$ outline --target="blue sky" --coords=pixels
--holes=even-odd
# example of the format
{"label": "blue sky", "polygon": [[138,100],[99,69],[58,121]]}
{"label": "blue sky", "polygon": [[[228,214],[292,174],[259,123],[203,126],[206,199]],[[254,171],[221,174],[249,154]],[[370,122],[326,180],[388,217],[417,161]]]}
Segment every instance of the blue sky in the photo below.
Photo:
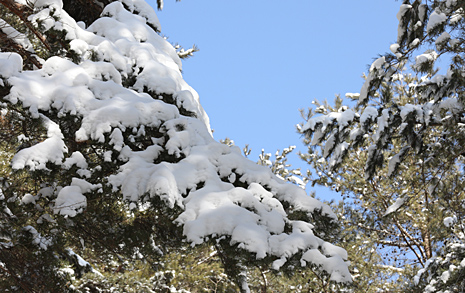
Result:
{"label": "blue sky", "polygon": [[[240,148],[247,144],[253,149],[251,159],[255,160],[262,148],[271,153],[294,144],[298,150],[306,151],[296,130],[295,125],[303,121],[298,110],[309,108],[313,99],[333,101],[335,93],[343,95],[348,92],[359,92],[363,82],[361,75],[376,56],[389,51],[389,45],[395,42],[397,34],[397,23],[396,14],[401,3],[393,0],[318,1],[302,0],[279,1],[269,0],[230,1],[216,0],[184,0],[180,2],[165,0],[164,10],[158,13],[163,33],[173,43],[178,43],[187,49],[195,43],[200,49],[193,58],[184,61],[183,70],[185,80],[199,93],[202,104],[210,118],[216,140],[231,137]],[[317,197],[325,199],[341,197],[324,189],[316,189]],[[294,156],[289,159],[293,165],[305,169],[306,165]],[[156,1],[149,0],[150,5],[155,6]]]}

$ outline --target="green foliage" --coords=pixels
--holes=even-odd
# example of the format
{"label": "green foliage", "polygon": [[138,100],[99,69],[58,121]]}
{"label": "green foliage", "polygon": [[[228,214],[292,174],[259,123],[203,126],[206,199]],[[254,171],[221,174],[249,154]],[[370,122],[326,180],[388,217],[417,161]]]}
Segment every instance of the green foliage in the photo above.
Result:
{"label": "green foliage", "polygon": [[[409,288],[409,292],[417,292],[421,291],[434,292],[463,292],[465,289],[465,249],[464,222],[457,222],[457,217],[450,217],[445,219],[444,224],[451,230],[453,236],[444,243],[444,246],[436,257],[432,258],[426,263],[425,267],[418,272]],[[464,207],[462,202],[462,210]]]}
{"label": "green foliage", "polygon": [[[442,290],[461,292],[462,261],[463,228],[447,229],[444,220],[453,218],[458,223],[463,223],[465,192],[464,169],[464,155],[465,137],[463,129],[465,110],[463,96],[463,46],[458,45],[464,43],[464,9],[462,1],[417,1],[403,1],[398,14],[399,22],[397,43],[391,46],[391,52],[376,59],[370,68],[360,93],[347,95],[358,102],[353,106],[342,106],[342,101],[338,96],[333,107],[327,103],[317,105],[315,112],[310,111],[300,129],[305,136],[305,143],[309,146],[308,153],[301,156],[315,170],[307,175],[312,183],[326,186],[342,193],[346,200],[343,213],[353,227],[347,226],[346,231],[375,246],[377,255],[370,263],[384,269],[377,274],[376,286],[363,290],[406,290],[436,292]],[[440,74],[435,63],[440,57],[450,61],[445,75]],[[364,282],[365,289],[369,282]]]}
{"label": "green foliage", "polygon": [[[343,161],[336,167],[332,167],[324,157],[323,153],[311,146],[311,140],[304,141],[309,146],[308,153],[300,155],[315,171],[308,172],[309,180],[314,184],[326,186],[342,194],[347,203],[338,207],[343,218],[344,232],[350,240],[343,247],[354,257],[364,256],[355,262],[360,275],[355,277],[355,284],[364,287],[364,290],[399,290],[406,284],[410,284],[416,270],[425,266],[428,260],[433,257],[450,235],[446,229],[437,229],[444,226],[441,220],[449,214],[461,212],[462,208],[460,202],[465,198],[462,168],[447,159],[447,155],[437,158],[429,158],[424,153],[409,157],[395,166],[396,176],[392,176],[394,167],[389,164],[391,158],[403,150],[401,142],[398,138],[390,138],[391,148],[384,153],[383,168],[377,170],[376,175],[366,178],[363,171],[369,155],[369,148],[376,143],[372,137],[366,137],[364,142],[357,147],[348,151]],[[399,75],[396,85],[382,85],[383,96],[389,95],[399,107],[415,101],[416,97],[412,89],[417,81],[414,75]],[[318,112],[325,114],[341,112],[341,99],[337,97],[334,108],[327,103],[321,105],[316,102]],[[373,246],[377,250],[364,255],[360,251]],[[424,142],[429,143],[434,136],[425,136]]]}
{"label": "green foliage", "polygon": [[[271,167],[272,171],[244,160],[238,153],[213,141],[195,92],[184,91],[179,57],[189,57],[196,49],[171,48],[158,34],[153,20],[151,27],[142,1],[121,2],[83,0],[78,2],[66,0],[62,3],[1,1],[0,8],[11,25],[4,24],[17,34],[2,38],[0,54],[10,70],[2,70],[0,78],[1,141],[0,246],[0,290],[22,292],[231,292],[254,290],[278,292],[310,290],[329,291],[342,286],[335,281],[349,281],[344,252],[331,246],[325,239],[336,239],[329,230],[337,228],[328,207],[317,201],[306,201],[305,193],[297,187],[283,184],[272,172],[284,180],[305,185],[298,170],[289,169],[286,156],[292,151],[292,147],[276,153],[275,160],[263,152],[259,164]],[[210,227],[209,209],[202,211],[203,205],[211,205],[215,213],[217,195],[226,197],[226,209],[234,223],[234,228]],[[268,249],[248,248],[255,239],[242,239],[232,233],[243,226],[262,237]],[[129,33],[116,41],[107,35],[108,23],[122,26]],[[312,264],[312,258],[303,259],[303,254],[311,249],[321,265]],[[211,201],[200,200],[199,208],[190,208],[189,202],[211,196]],[[101,15],[101,22],[86,32],[81,26],[88,26]],[[242,216],[250,216],[252,229],[240,222]],[[303,239],[294,246],[280,244],[289,237],[291,241]],[[189,229],[196,233],[204,227],[206,232],[198,237],[189,235]],[[119,111],[131,117],[113,117],[113,111]],[[139,29],[148,35],[147,39],[140,38]],[[119,50],[122,42],[132,49]],[[104,13],[100,4],[111,4]],[[136,24],[137,33],[130,31]],[[235,192],[246,200],[237,199]],[[224,220],[215,214],[214,220]]]}
{"label": "green foliage", "polygon": [[85,275],[74,284],[77,291],[82,292],[97,290],[108,290],[112,288],[121,292],[236,292],[235,284],[225,275],[213,247],[205,245],[194,248],[187,246],[162,256],[155,262],[150,263],[147,258],[140,258],[136,256],[132,259],[122,261],[121,257],[100,263],[99,270],[102,274],[100,277],[90,272]]}

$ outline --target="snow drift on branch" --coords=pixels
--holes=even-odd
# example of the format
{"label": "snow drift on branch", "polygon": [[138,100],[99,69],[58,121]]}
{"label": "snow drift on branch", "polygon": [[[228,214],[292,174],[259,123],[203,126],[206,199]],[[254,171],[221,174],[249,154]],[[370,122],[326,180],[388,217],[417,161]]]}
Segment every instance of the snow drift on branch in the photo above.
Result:
{"label": "snow drift on branch", "polygon": [[[305,191],[278,178],[268,169],[244,158],[238,149],[221,144],[212,138],[208,117],[200,105],[198,94],[182,79],[181,62],[174,48],[148,25],[160,27],[155,14],[143,1],[114,2],[105,7],[101,17],[86,29],[80,26],[62,10],[63,5],[60,0],[35,1],[36,13],[29,18],[47,30],[63,31],[69,46],[69,58],[55,56],[46,60],[40,70],[20,72],[21,64],[17,54],[0,53],[0,75],[11,88],[5,98],[8,102],[25,108],[31,116],[45,122],[49,131],[47,139],[17,153],[13,161],[13,168],[46,171],[53,165],[70,172],[78,167],[71,182],[60,190],[55,201],[54,213],[76,218],[87,207],[86,193],[98,192],[105,185],[121,195],[131,208],[152,203],[155,198],[171,209],[181,209],[174,222],[183,226],[184,236],[193,244],[200,244],[210,238],[228,237],[230,244],[254,254],[258,260],[271,255],[275,260],[273,267],[277,270],[296,254],[301,254],[301,265],[314,264],[329,274],[334,281],[346,282],[352,280],[345,261],[347,257],[345,250],[334,247],[314,234],[314,224],[290,219],[289,214],[300,213],[311,219],[314,212],[336,219],[328,206],[306,195]],[[108,169],[99,184],[91,184],[92,178],[101,168],[89,169],[90,160],[78,148],[94,143],[96,155]],[[348,110],[344,115],[336,118],[344,128],[344,117],[350,114]],[[72,125],[76,129],[71,133],[60,125]]]}

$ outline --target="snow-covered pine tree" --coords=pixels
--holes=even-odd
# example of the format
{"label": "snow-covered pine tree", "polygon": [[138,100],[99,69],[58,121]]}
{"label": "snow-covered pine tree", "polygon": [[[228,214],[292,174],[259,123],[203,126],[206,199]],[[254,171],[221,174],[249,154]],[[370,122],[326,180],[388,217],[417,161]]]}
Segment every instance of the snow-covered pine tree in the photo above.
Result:
{"label": "snow-covered pine tree", "polygon": [[239,149],[216,142],[212,137],[208,117],[200,105],[198,95],[182,78],[180,58],[175,48],[157,33],[161,28],[153,9],[143,0],[100,1],[22,0],[0,0],[2,10],[0,66],[1,124],[8,139],[1,142],[3,163],[0,223],[0,283],[2,288],[12,291],[37,292],[74,290],[72,279],[90,271],[97,274],[109,262],[119,264],[118,272],[128,263],[137,259],[148,263],[156,273],[161,256],[186,244],[196,245],[206,243],[215,247],[227,274],[236,282],[243,292],[247,292],[247,266],[254,266],[291,271],[296,267],[308,266],[328,281],[350,282],[345,251],[325,241],[325,229],[337,219],[328,206],[307,195],[303,189],[279,179],[268,169],[244,158]]}
{"label": "snow-covered pine tree", "polygon": [[[421,1],[404,1],[397,15],[399,22],[397,43],[390,45],[391,52],[376,59],[371,66],[360,94],[351,96],[357,100],[356,112],[345,106],[335,112],[310,118],[300,131],[312,139],[311,145],[319,145],[324,141],[324,157],[330,158],[331,166],[335,167],[342,162],[349,148],[355,148],[369,136],[374,136],[375,141],[370,149],[365,171],[367,179],[372,177],[383,162],[383,151],[390,148],[392,138],[397,137],[402,139],[404,148],[391,160],[393,175],[396,167],[409,153],[428,153],[432,157],[447,154],[451,159],[460,158],[463,151],[463,101],[462,90],[465,83],[462,73],[464,59],[463,34],[464,14],[461,1],[446,0],[423,5]],[[406,90],[415,91],[416,101],[401,106],[398,100],[382,87],[388,88],[399,79],[397,73],[404,71],[406,65],[415,72],[422,75],[420,83],[411,88],[406,84]],[[440,57],[451,62],[444,76],[435,70],[435,62]],[[423,137],[434,128],[439,129],[436,140],[425,143]]]}
{"label": "snow-covered pine tree", "polygon": [[[442,219],[452,212],[462,209],[460,199],[464,197],[465,183],[459,179],[462,173],[458,167],[439,160],[426,161],[422,154],[408,157],[399,165],[395,178],[388,176],[389,166],[386,158],[383,168],[378,169],[375,176],[365,179],[363,170],[367,157],[367,150],[373,143],[373,137],[367,137],[365,142],[356,149],[349,149],[347,159],[336,168],[329,172],[328,164],[320,151],[309,146],[309,152],[301,155],[314,171],[309,173],[313,184],[326,186],[342,194],[345,201],[342,222],[347,225],[343,234],[347,240],[343,245],[350,253],[355,242],[360,242],[355,249],[359,250],[361,246],[365,246],[365,250],[375,250],[382,258],[373,257],[362,259],[351,259],[351,265],[356,267],[360,274],[356,274],[353,286],[365,285],[370,292],[401,290],[415,275],[415,269],[422,268],[451,235],[444,225]],[[405,91],[405,84],[412,86],[418,82],[416,78],[410,74],[398,74],[398,79],[391,89],[384,88],[383,91],[390,91],[403,105],[415,101],[414,92]],[[326,102],[321,105],[316,101],[319,111],[336,112],[342,105],[342,99],[337,97],[334,108]],[[401,149],[401,140],[392,139],[392,149],[385,151],[386,157],[394,155]],[[378,272],[377,278],[373,278],[373,270],[369,276],[370,267]],[[424,140],[429,142],[429,136]]]}
{"label": "snow-covered pine tree", "polygon": [[[391,52],[376,59],[370,67],[360,94],[349,94],[358,104],[354,107],[341,106],[329,112],[325,107],[317,108],[318,115],[311,114],[301,130],[305,134],[309,144],[327,159],[327,171],[330,177],[336,174],[341,165],[348,166],[353,153],[365,158],[364,171],[366,180],[379,182],[387,176],[399,181],[413,168],[420,168],[410,179],[425,173],[419,182],[426,182],[421,193],[426,195],[426,214],[434,215],[428,205],[440,211],[439,215],[451,217],[462,224],[464,212],[463,199],[465,146],[464,71],[464,35],[465,14],[463,1],[452,0],[436,1],[402,1],[397,17],[399,21],[397,42],[389,47]],[[431,271],[420,274],[417,280],[420,285],[430,284],[429,290],[435,290],[435,283],[447,284],[448,275],[441,274],[444,266],[426,266]],[[394,88],[406,70],[416,74],[419,83],[403,83],[403,94],[395,94]],[[446,270],[461,275],[465,267],[456,265],[462,263],[462,253],[451,253],[456,258]],[[447,255],[451,247],[463,247],[463,238],[450,234],[449,240],[457,245],[445,245],[438,255]],[[388,215],[416,196],[412,194],[401,197],[385,210]],[[443,72],[436,69],[435,62],[440,59],[448,65]],[[406,95],[412,98],[408,101],[403,99]],[[383,167],[388,172],[379,172]],[[411,187],[406,194],[416,189]],[[426,254],[429,258],[435,251]],[[456,290],[451,285],[450,290]]]}
{"label": "snow-covered pine tree", "polygon": [[[452,235],[449,240],[445,242],[440,254],[435,257],[430,259],[426,264],[424,268],[420,269],[413,280],[412,292],[465,292],[465,223],[462,212],[460,215],[461,221],[456,215],[444,218],[444,224],[450,231]],[[462,200],[462,210],[465,204]]]}

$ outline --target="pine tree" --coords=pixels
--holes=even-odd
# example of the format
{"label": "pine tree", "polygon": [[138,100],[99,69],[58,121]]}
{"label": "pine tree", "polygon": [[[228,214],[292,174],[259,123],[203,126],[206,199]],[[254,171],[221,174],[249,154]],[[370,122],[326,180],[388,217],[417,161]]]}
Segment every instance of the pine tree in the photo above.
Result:
{"label": "pine tree", "polygon": [[213,246],[225,272],[243,292],[248,292],[247,271],[257,267],[264,271],[270,270],[291,272],[297,267],[308,266],[327,283],[351,282],[344,250],[329,243],[326,231],[337,219],[328,206],[306,195],[305,191],[278,178],[267,167],[259,166],[243,157],[240,150],[217,142],[212,138],[208,117],[201,107],[197,93],[182,79],[180,57],[186,56],[186,51],[178,50],[159,35],[161,27],[153,10],[146,2],[138,0],[104,1],[73,1],[47,0],[41,1],[1,0],[0,92],[2,125],[6,139],[1,142],[3,163],[0,202],[0,263],[0,287],[5,290],[28,292],[62,292],[80,290],[79,279],[91,273],[104,279],[86,288],[106,288],[110,281],[105,278],[105,271],[116,273],[127,271],[124,282],[134,282],[130,272],[139,268],[153,272],[143,285],[146,291],[162,290],[158,276],[166,271],[162,266],[166,255],[197,245]]}
{"label": "pine tree", "polygon": [[[442,1],[403,1],[397,15],[399,22],[397,42],[389,47],[391,52],[376,59],[370,67],[360,94],[348,94],[356,103],[354,107],[344,106],[339,101],[333,109],[322,105],[316,109],[316,114],[310,113],[307,121],[301,128],[311,149],[310,155],[306,158],[319,169],[317,182],[327,185],[351,195],[362,209],[365,219],[370,219],[374,214],[376,226],[377,230],[375,242],[384,243],[392,247],[396,244],[405,245],[415,257],[418,266],[424,270],[418,275],[417,284],[424,285],[414,290],[423,290],[427,284],[431,286],[428,290],[455,289],[451,284],[436,277],[441,276],[439,266],[432,266],[437,256],[445,257],[453,247],[461,247],[463,240],[444,226],[443,219],[453,218],[456,223],[463,222],[465,133],[463,127],[465,120],[463,89],[464,84],[463,73],[464,12],[463,1]],[[452,253],[456,259],[448,262],[456,266],[446,269],[459,275],[464,268],[456,265],[462,261],[460,253]],[[449,61],[447,72],[443,75],[437,69],[435,63],[440,58]],[[397,226],[398,235],[386,228],[389,224]],[[455,244],[444,245],[447,241]]]}
{"label": "pine tree", "polygon": [[[371,137],[366,142],[358,147],[357,151],[349,150],[348,157],[339,167],[329,172],[328,163],[324,160],[322,154],[310,146],[308,153],[300,155],[315,171],[308,174],[312,183],[329,187],[335,191],[340,192],[345,200],[345,204],[340,207],[344,225],[344,233],[348,239],[346,245],[341,245],[354,257],[360,256],[361,246],[366,250],[377,249],[375,254],[368,253],[371,260],[351,261],[352,265],[356,264],[357,270],[361,271],[359,278],[355,278],[355,284],[361,281],[368,285],[366,281],[371,280],[370,287],[363,291],[391,290],[398,289],[414,277],[414,269],[423,267],[449,235],[441,221],[451,211],[455,210],[456,200],[463,197],[463,185],[452,187],[450,182],[456,182],[459,171],[446,164],[441,165],[436,162],[427,162],[409,158],[399,166],[397,176],[393,178],[388,177],[389,165],[386,159],[384,168],[378,170],[373,178],[365,179],[363,170],[367,157],[367,150],[373,142]],[[403,91],[405,84],[415,84],[415,78],[410,75],[399,75],[400,81],[391,91],[406,103],[414,99]],[[322,105],[316,103],[319,110],[336,113],[341,107],[342,100],[338,97],[334,108],[326,103]],[[393,149],[387,154],[392,155],[399,151],[399,141],[393,140]],[[365,275],[369,265],[377,271],[375,279],[372,275]],[[346,246],[354,246],[354,241],[360,243],[353,248],[359,253],[351,253],[351,249]],[[441,181],[431,179],[438,177]],[[364,276],[369,280],[361,280]]]}

